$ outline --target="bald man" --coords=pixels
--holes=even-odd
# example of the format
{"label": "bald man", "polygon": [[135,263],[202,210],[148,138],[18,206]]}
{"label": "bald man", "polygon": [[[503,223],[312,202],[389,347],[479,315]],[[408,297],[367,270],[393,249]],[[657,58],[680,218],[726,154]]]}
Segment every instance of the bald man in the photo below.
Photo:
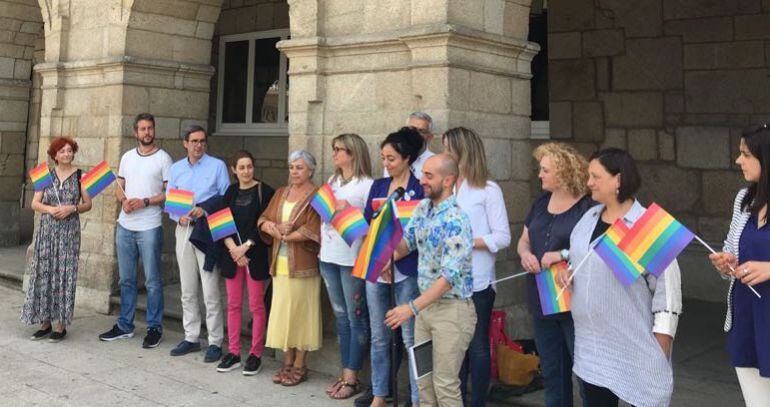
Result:
{"label": "bald man", "polygon": [[418,380],[420,406],[462,406],[459,373],[465,353],[472,338],[477,318],[473,302],[472,251],[473,244],[470,220],[457,204],[452,191],[458,176],[458,165],[452,157],[446,154],[439,154],[429,158],[425,163],[420,182],[427,198],[418,205],[404,231],[404,236],[397,249],[396,258],[402,257],[414,250],[418,250],[418,284],[421,295],[409,303],[394,308],[386,314],[386,324],[393,329],[415,316],[415,344],[434,339],[433,344],[433,373]]}

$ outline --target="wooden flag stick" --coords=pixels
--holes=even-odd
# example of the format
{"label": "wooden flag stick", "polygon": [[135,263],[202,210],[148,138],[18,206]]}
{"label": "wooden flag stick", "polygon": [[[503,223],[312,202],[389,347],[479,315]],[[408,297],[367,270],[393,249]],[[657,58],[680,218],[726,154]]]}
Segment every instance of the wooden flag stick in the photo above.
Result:
{"label": "wooden flag stick", "polygon": [[[713,254],[717,254],[717,252],[708,244],[704,241],[698,236],[694,234],[693,234],[695,238],[696,239],[708,250]],[[752,286],[748,285],[747,286],[757,297],[761,299],[762,297]],[[736,273],[736,271],[731,265],[727,265],[733,273]]]}

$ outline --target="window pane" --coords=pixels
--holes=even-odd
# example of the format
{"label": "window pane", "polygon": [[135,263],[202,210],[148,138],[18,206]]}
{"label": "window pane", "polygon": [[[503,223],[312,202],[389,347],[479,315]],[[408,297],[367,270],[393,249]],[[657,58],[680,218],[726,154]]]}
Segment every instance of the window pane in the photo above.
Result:
{"label": "window pane", "polygon": [[279,91],[278,81],[279,77],[280,61],[280,54],[276,47],[276,45],[280,38],[268,38],[255,40],[255,53],[254,76],[253,92],[254,96],[253,104],[252,119],[253,123],[277,123]]}
{"label": "window pane", "polygon": [[248,41],[239,41],[235,42],[228,42],[225,46],[225,63],[222,108],[222,123],[245,123],[246,117],[246,104],[248,73],[248,58],[249,48]]}

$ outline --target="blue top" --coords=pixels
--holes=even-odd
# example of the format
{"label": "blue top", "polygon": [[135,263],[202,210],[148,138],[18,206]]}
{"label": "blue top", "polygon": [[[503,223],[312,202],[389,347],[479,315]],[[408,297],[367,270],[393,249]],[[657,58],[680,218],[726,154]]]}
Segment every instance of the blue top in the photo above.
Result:
{"label": "blue top", "polygon": [[451,289],[441,297],[448,299],[469,299],[473,294],[472,254],[473,250],[473,239],[470,220],[466,213],[457,205],[455,197],[451,196],[435,207],[430,199],[425,199],[416,207],[412,216],[404,231],[404,240],[411,251],[418,249],[418,283],[420,292],[426,292],[441,275],[450,283]]}
{"label": "blue top", "polygon": [[[752,287],[763,297],[758,299],[754,293],[750,291],[747,285],[740,282],[734,285],[734,291],[731,299],[733,312],[732,327],[728,335],[728,350],[731,360],[731,364],[735,367],[743,367],[758,368],[761,377],[770,378],[770,320],[770,282],[759,283]],[[758,229],[757,216],[750,216],[740,236],[738,251],[739,264],[751,261],[770,262],[770,226],[766,225]],[[738,274],[742,273],[742,269],[738,268]]]}
{"label": "blue top", "polygon": [[[546,252],[570,249],[570,235],[574,227],[588,209],[596,204],[587,194],[565,212],[555,215],[548,212],[548,206],[551,196],[551,192],[545,192],[534,201],[525,222],[528,229],[531,251],[540,261]],[[528,298],[528,304],[532,315],[537,318],[555,319],[569,317],[569,313],[562,313],[549,316],[543,316],[534,274],[528,274],[526,283]]]}
{"label": "blue top", "polygon": [[[170,188],[187,190],[194,193],[194,203],[196,204],[203,202],[216,195],[223,195],[229,186],[230,182],[228,170],[226,165],[222,160],[208,155],[204,153],[200,160],[195,164],[191,165],[187,157],[174,163],[170,168],[166,194]],[[170,218],[175,221],[179,220],[178,216],[170,215]]]}
{"label": "blue top", "polygon": [[[370,223],[374,211],[372,207],[372,200],[379,198],[387,198],[392,179],[392,177],[376,179],[371,186],[364,210],[364,216],[366,221]],[[417,266],[418,256],[415,251],[395,263],[399,272],[407,276],[413,277],[417,276]],[[424,191],[418,180],[411,172],[410,176],[404,196],[400,200],[422,200],[424,197]]]}

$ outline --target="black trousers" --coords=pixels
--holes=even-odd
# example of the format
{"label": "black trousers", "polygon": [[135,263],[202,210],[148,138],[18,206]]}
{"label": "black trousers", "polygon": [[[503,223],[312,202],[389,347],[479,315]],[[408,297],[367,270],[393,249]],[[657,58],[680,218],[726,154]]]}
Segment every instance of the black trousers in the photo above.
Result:
{"label": "black trousers", "polygon": [[587,382],[583,381],[586,407],[617,407],[619,403],[619,398],[613,392],[606,388],[594,385]]}

